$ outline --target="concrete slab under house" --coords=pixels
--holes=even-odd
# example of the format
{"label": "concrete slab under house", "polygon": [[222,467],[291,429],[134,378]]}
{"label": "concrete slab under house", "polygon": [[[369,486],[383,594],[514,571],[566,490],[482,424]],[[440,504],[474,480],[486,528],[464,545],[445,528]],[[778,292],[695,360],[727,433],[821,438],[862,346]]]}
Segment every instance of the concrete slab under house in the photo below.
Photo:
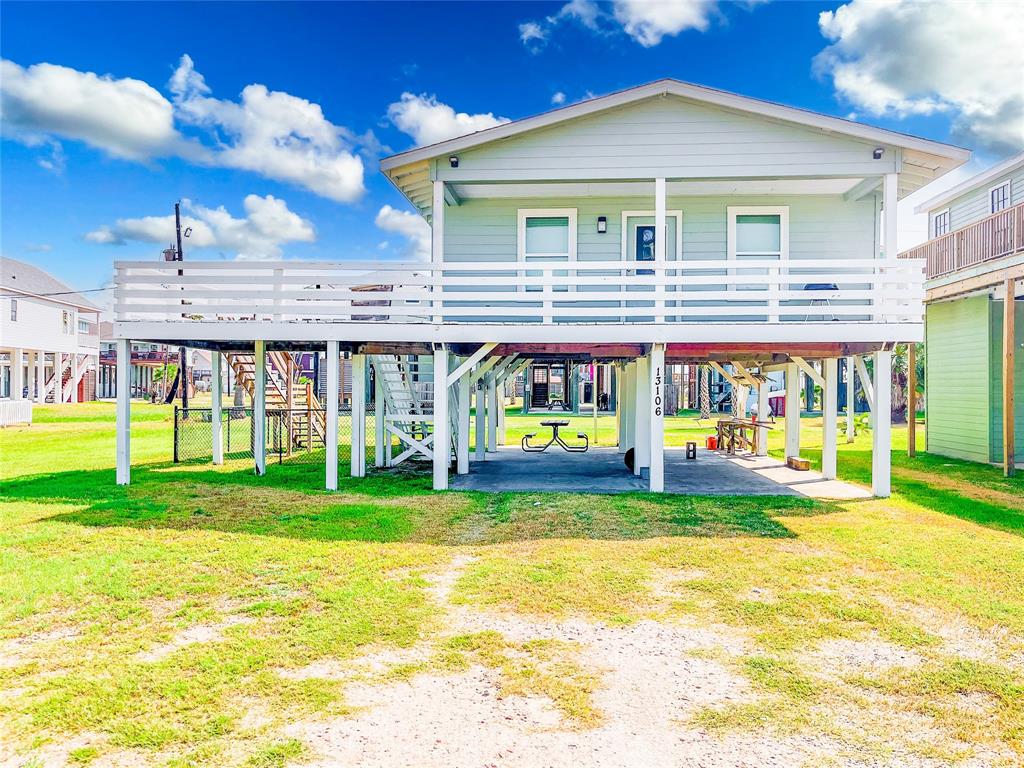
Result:
{"label": "concrete slab under house", "polygon": [[[351,367],[351,475],[421,456],[432,461],[434,489],[485,485],[506,467],[512,479],[537,460],[503,443],[501,386],[531,365],[594,363],[604,367],[618,445],[558,462],[567,489],[593,490],[588,474],[603,461],[622,466],[618,453],[632,450],[633,477],[618,475],[623,490],[733,492],[729,477],[744,463],[702,453],[689,467],[664,447],[666,368],[674,364],[709,365],[738,392],[756,391],[759,414],[768,412],[768,396],[784,394],[787,414],[799,413],[802,377],[821,387],[823,423],[822,484],[836,479],[839,370],[845,371],[849,408],[855,371],[873,412],[873,494],[887,497],[890,487],[890,377],[893,345],[923,340],[924,261],[896,257],[896,200],[967,161],[970,153],[957,147],[672,80],[663,80],[383,159],[382,171],[432,226],[430,262],[303,262],[117,261],[114,335],[119,341],[117,482],[130,481],[128,346],[133,339],[211,349],[214,381],[219,381],[225,358],[252,394],[254,471],[266,472],[267,408],[294,406],[287,352],[312,351],[323,355],[326,398],[303,405],[325,439],[325,486],[337,489],[339,409],[342,354]],[[800,493],[800,486],[748,456],[751,468],[740,485]],[[221,461],[221,394],[213,387],[213,461]],[[786,421],[786,456],[800,454],[799,418]],[[372,390],[375,455],[368,461],[366,403]],[[745,417],[747,395],[736,398],[737,417]]]}

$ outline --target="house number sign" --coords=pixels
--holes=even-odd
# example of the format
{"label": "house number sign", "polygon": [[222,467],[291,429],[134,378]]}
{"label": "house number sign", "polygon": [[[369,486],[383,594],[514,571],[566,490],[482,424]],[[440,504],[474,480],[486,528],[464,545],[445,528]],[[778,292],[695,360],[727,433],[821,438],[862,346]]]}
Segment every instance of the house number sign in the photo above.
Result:
{"label": "house number sign", "polygon": [[653,410],[654,416],[658,417],[662,416],[662,370],[661,366],[656,366],[654,374]]}

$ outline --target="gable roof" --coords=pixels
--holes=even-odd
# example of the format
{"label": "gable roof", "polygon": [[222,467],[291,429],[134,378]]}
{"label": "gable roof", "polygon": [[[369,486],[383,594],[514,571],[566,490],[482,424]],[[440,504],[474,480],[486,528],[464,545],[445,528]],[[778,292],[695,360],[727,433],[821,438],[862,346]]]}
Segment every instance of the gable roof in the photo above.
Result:
{"label": "gable roof", "polygon": [[660,95],[671,95],[724,108],[798,124],[852,137],[931,154],[954,161],[958,165],[970,158],[970,150],[811,111],[672,79],[662,79],[656,81],[500,125],[426,146],[411,149],[382,159],[380,165],[385,173],[400,166],[431,159],[596,113]]}
{"label": "gable roof", "polygon": [[55,302],[67,304],[79,308],[100,311],[100,308],[45,271],[29,263],[5,257],[0,260],[0,286],[8,296],[13,292],[41,297]]}
{"label": "gable roof", "polygon": [[936,196],[923,202],[915,207],[915,213],[924,213],[945,205],[961,195],[983,186],[1001,176],[1015,171],[1024,167],[1024,151],[1006,159],[977,174]]}

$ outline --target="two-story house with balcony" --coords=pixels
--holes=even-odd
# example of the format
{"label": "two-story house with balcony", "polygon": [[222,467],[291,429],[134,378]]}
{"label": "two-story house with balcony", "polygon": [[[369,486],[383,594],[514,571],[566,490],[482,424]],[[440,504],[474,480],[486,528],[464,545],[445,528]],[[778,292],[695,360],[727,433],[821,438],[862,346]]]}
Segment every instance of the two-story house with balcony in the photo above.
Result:
{"label": "two-story house with balcony", "polygon": [[41,402],[76,402],[95,399],[99,346],[99,307],[45,271],[31,264],[6,257],[0,260],[0,288],[3,306],[0,319],[0,398]]}
{"label": "two-story house with balcony", "polygon": [[[618,450],[627,452],[632,474],[653,492],[672,490],[679,457],[664,450],[666,364],[707,364],[737,387],[758,391],[759,413],[768,414],[769,374],[784,373],[787,414],[799,413],[800,376],[810,376],[823,390],[823,475],[836,477],[838,361],[846,357],[874,408],[873,485],[877,496],[889,494],[891,349],[896,343],[923,340],[923,263],[896,257],[896,216],[896,200],[967,161],[967,150],[863,124],[672,80],[662,80],[383,159],[381,170],[432,227],[432,259],[413,262],[117,262],[114,335],[124,350],[133,338],[254,354],[256,373],[253,432],[255,470],[265,472],[267,350],[324,350],[327,375],[326,433],[337,434],[340,352],[347,351],[353,363],[351,474],[366,473],[364,422],[366,366],[374,368],[378,399],[374,464],[388,465],[411,452],[431,457],[435,489],[489,461],[498,431],[498,387],[534,363],[615,365]],[[130,481],[127,387],[119,387],[118,482]],[[337,488],[338,445],[327,440],[326,486]],[[799,419],[786,423],[786,455],[800,453]],[[219,396],[214,393],[214,460],[218,459]],[[399,457],[381,449],[386,434],[402,442]],[[475,401],[475,445],[470,445],[470,405]],[[221,355],[211,359],[216,380]],[[870,375],[863,359],[875,358]]]}
{"label": "two-story house with balcony", "polygon": [[928,214],[929,240],[901,255],[926,261],[927,443],[929,452],[981,462],[1000,463],[1009,475],[1024,459],[1024,299],[1024,151],[922,203],[915,211]]}

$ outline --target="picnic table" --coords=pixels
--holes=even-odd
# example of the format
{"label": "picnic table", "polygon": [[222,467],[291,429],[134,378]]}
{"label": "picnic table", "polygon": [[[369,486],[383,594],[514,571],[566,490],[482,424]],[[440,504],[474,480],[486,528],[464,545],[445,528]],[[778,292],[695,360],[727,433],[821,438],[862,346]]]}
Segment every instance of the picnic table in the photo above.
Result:
{"label": "picnic table", "polygon": [[548,427],[552,430],[552,436],[545,444],[541,445],[530,444],[530,440],[536,437],[536,433],[527,433],[522,439],[521,444],[523,452],[544,452],[552,445],[556,443],[567,452],[586,452],[589,447],[589,440],[586,433],[578,433],[576,438],[584,440],[582,445],[573,445],[565,442],[559,433],[559,429],[569,425],[569,420],[546,420],[540,422],[541,426]]}
{"label": "picnic table", "polygon": [[564,411],[568,411],[571,410],[571,405],[562,398],[558,397],[554,397],[549,400],[548,405],[548,409],[560,408]]}
{"label": "picnic table", "polygon": [[[773,422],[753,420],[735,419],[721,419],[717,423],[717,435],[719,449],[724,449],[730,454],[735,454],[737,446],[756,452],[757,428],[773,429]],[[746,430],[753,430],[753,435],[749,438]]]}

